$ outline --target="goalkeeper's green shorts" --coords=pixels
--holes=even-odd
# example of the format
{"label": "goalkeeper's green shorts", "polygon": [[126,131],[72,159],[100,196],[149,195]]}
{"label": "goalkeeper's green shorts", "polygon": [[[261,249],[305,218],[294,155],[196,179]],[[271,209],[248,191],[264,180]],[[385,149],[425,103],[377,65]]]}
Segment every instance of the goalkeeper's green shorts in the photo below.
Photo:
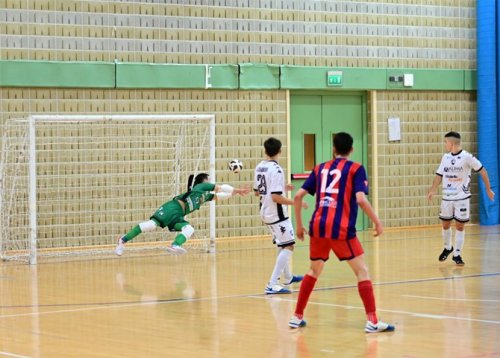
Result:
{"label": "goalkeeper's green shorts", "polygon": [[168,227],[169,231],[181,231],[182,227],[189,224],[184,218],[184,212],[181,206],[177,200],[173,200],[163,204],[150,218],[152,220],[158,224],[162,228]]}

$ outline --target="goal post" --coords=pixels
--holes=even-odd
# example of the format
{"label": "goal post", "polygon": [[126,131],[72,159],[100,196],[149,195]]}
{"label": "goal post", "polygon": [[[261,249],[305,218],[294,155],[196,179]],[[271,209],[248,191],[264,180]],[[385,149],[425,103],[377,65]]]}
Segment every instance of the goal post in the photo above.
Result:
{"label": "goal post", "polygon": [[[147,220],[160,205],[187,190],[188,175],[206,171],[215,182],[215,115],[124,115],[34,115],[27,118],[6,120],[2,138],[2,161],[0,165],[0,253],[3,260],[24,260],[36,265],[38,257],[67,255],[110,254],[118,237],[140,222]],[[211,202],[186,218],[195,228],[195,236],[186,243],[188,249],[209,252],[215,251],[215,203]],[[127,246],[128,251],[149,250],[165,247],[174,235],[165,230],[142,234]]]}

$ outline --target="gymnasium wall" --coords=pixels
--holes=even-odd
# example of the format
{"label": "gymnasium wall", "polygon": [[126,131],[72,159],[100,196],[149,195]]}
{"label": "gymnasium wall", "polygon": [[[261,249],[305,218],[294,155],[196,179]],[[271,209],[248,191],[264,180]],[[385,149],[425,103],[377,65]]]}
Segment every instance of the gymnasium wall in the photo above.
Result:
{"label": "gymnasium wall", "polygon": [[105,0],[98,1],[78,0],[0,0],[0,19],[2,36],[0,58],[5,59],[84,61],[103,61],[173,63],[233,63],[255,62],[315,66],[445,68],[475,68],[475,0],[418,0],[384,1],[250,0],[177,0],[163,1],[153,0],[131,1]]}
{"label": "gymnasium wall", "polygon": [[[225,182],[236,186],[250,183],[253,179],[253,169],[263,157],[262,142],[270,136],[275,136],[286,142],[286,93],[282,91],[215,91],[139,90],[27,89],[0,88],[0,111],[3,118],[22,118],[30,113],[87,114],[110,113],[126,114],[135,113],[214,113],[216,117],[216,160],[217,182]],[[219,237],[268,234],[262,225],[258,213],[258,199],[251,194],[243,198],[238,196],[230,200],[217,203],[217,232]],[[236,175],[227,170],[228,158],[242,158],[246,169],[241,173]],[[286,147],[283,147],[283,164],[287,162]],[[141,207],[148,207],[147,198],[144,203]],[[151,205],[151,215],[157,207]]]}
{"label": "gymnasium wall", "polygon": [[[248,62],[287,65],[368,68],[459,69],[476,70],[475,0],[327,1],[303,0],[292,1],[278,0],[171,0],[167,5],[158,1],[0,0],[0,60],[104,61],[194,64],[243,64]],[[215,113],[217,117],[217,179],[236,185],[251,181],[251,169],[262,156],[261,143],[272,134],[286,142],[287,95],[285,90],[204,90],[28,88],[0,87],[0,120],[36,113]],[[442,134],[451,128],[464,133],[466,150],[475,152],[475,91],[426,91],[379,90],[377,94],[378,159],[380,166],[380,213],[387,226],[437,223],[438,206],[425,202],[425,193],[442,153]],[[256,198],[249,197],[218,204],[218,237],[266,234],[258,218]],[[403,123],[403,142],[386,143],[388,115],[399,115]],[[224,170],[228,157],[244,158],[246,170],[237,177]],[[473,196],[473,214],[477,212],[477,199]],[[402,164],[395,176],[393,172],[397,163]]]}
{"label": "gymnasium wall", "polygon": [[[476,92],[449,92],[445,91],[427,92],[413,92],[379,91],[376,96],[377,106],[378,174],[379,215],[387,227],[395,227],[419,225],[430,225],[438,223],[440,196],[436,196],[430,204],[426,196],[444,152],[444,133],[453,130],[461,133],[463,148],[472,153],[477,153]],[[401,124],[401,141],[390,142],[388,138],[387,117],[400,116]],[[472,184],[471,221],[478,222],[478,189],[477,184],[478,174],[472,176],[473,180]],[[370,148],[373,140],[370,135],[369,144]]]}

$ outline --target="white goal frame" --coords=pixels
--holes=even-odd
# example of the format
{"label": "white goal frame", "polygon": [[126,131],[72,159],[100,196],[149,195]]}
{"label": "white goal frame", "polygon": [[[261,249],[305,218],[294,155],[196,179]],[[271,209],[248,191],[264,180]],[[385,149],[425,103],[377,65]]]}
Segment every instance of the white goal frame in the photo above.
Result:
{"label": "white goal frame", "polygon": [[[69,115],[32,115],[28,117],[28,151],[29,155],[28,168],[29,177],[28,182],[29,191],[28,195],[29,209],[29,264],[37,264],[37,172],[36,149],[36,123],[41,121],[48,122],[81,122],[104,121],[132,121],[136,120],[149,121],[176,120],[174,121],[199,120],[206,120],[209,125],[209,174],[212,182],[216,182],[215,167],[215,115],[211,114],[185,114],[179,115],[161,114],[145,115],[141,114],[125,115]],[[211,253],[215,252],[216,221],[215,202],[211,201],[209,204],[209,247],[207,251]],[[0,196],[0,202],[4,199]]]}

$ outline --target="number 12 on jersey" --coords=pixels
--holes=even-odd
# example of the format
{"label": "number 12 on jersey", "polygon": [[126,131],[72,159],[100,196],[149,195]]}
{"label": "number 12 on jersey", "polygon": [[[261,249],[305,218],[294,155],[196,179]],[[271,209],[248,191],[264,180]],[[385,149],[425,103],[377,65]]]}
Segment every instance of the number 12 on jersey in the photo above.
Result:
{"label": "number 12 on jersey", "polygon": [[[330,171],[328,170],[330,169],[323,169],[321,172],[322,176],[321,181],[321,188],[320,192],[322,193],[333,194],[338,194],[339,190],[337,186],[337,184],[341,178],[342,174],[342,172],[338,169],[334,169]],[[327,188],[328,175],[333,176],[330,185],[329,184]]]}

